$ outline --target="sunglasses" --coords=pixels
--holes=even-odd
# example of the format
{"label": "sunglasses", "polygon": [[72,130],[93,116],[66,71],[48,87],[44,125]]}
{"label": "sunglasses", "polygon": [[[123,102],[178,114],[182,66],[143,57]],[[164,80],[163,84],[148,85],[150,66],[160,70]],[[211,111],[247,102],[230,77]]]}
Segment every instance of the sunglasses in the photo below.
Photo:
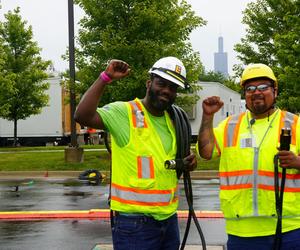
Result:
{"label": "sunglasses", "polygon": [[263,92],[267,90],[272,86],[268,84],[261,84],[257,86],[248,86],[245,88],[245,92],[249,93],[253,93],[257,90],[256,89],[260,91],[261,92]]}

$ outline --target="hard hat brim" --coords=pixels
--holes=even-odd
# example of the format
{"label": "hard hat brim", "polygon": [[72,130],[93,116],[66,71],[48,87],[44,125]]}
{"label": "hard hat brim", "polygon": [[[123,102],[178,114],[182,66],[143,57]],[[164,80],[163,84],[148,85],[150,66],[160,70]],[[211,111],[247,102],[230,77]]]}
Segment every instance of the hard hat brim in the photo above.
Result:
{"label": "hard hat brim", "polygon": [[185,84],[174,77],[170,75],[169,75],[166,73],[156,69],[152,70],[150,70],[149,73],[152,74],[152,73],[157,75],[169,81],[173,82],[173,83],[178,85],[183,88],[185,88]]}

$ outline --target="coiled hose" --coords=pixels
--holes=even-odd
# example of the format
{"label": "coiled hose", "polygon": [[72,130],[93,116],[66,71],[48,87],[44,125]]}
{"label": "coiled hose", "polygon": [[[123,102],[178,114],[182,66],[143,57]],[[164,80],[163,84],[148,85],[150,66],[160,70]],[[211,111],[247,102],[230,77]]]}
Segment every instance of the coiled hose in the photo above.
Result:
{"label": "coiled hose", "polygon": [[187,223],[183,239],[181,245],[181,250],[183,250],[185,246],[189,232],[192,217],[201,239],[201,241],[203,250],[206,250],[206,244],[204,236],[196,215],[193,206],[193,196],[191,180],[189,171],[185,170],[184,161],[182,160],[190,154],[191,136],[191,129],[189,121],[187,116],[185,112],[179,107],[173,104],[168,111],[173,120],[175,124],[176,132],[177,147],[176,162],[181,162],[180,166],[176,168],[178,180],[183,173],[184,189],[186,198],[189,209]]}

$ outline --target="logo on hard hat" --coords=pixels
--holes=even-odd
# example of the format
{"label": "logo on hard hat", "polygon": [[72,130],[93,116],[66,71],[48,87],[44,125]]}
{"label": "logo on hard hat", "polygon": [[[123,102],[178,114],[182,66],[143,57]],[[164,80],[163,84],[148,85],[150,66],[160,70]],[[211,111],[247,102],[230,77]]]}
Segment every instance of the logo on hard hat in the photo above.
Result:
{"label": "logo on hard hat", "polygon": [[176,65],[175,70],[176,73],[181,74],[181,70],[182,68],[178,65]]}

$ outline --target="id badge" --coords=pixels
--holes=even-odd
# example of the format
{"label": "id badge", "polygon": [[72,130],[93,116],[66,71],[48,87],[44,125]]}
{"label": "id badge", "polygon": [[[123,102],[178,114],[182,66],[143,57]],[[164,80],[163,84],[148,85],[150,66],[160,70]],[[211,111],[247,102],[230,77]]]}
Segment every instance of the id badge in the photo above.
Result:
{"label": "id badge", "polygon": [[242,138],[240,141],[240,147],[243,148],[252,148],[256,147],[256,145],[255,138],[251,137],[246,137],[248,138]]}

